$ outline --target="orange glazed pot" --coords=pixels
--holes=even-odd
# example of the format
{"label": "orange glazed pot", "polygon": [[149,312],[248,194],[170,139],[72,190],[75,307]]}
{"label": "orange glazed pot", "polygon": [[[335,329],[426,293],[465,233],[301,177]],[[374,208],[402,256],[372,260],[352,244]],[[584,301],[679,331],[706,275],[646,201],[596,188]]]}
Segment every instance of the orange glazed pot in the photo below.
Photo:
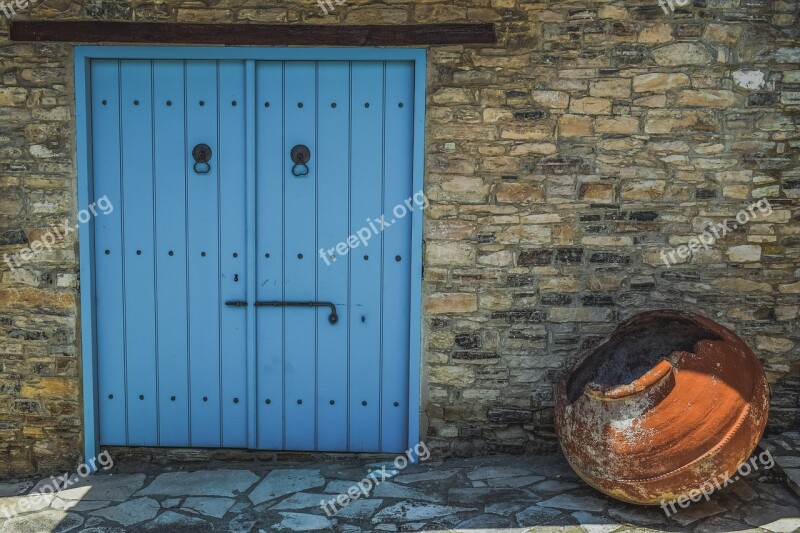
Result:
{"label": "orange glazed pot", "polygon": [[639,314],[619,326],[609,338],[583,356],[565,380],[557,385],[555,415],[556,428],[563,451],[574,470],[591,486],[619,500],[643,505],[658,505],[687,495],[707,482],[731,477],[754,450],[766,426],[769,407],[769,391],[763,367],[748,346],[730,330],[703,316],[686,312],[663,310]]}

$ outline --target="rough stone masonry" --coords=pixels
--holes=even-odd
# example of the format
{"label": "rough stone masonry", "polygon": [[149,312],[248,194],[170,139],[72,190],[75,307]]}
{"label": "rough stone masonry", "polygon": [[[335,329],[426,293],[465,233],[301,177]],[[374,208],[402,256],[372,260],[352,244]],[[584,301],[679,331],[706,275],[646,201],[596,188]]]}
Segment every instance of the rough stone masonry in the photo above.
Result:
{"label": "rough stone masonry", "polygon": [[[740,333],[762,359],[773,391],[770,431],[800,426],[800,208],[800,21],[795,0],[698,0],[667,14],[656,0],[441,0],[351,0],[325,15],[313,0],[162,0],[47,0],[17,14],[19,18],[181,22],[357,24],[362,23],[493,22],[499,35],[498,45],[434,47],[429,52],[426,192],[433,205],[426,211],[423,371],[423,434],[435,453],[533,452],[552,448],[552,388],[581,350],[598,341],[623,319],[644,309],[671,307],[705,313]],[[82,424],[78,242],[73,234],[23,268],[2,270],[0,282],[0,476],[73,468],[81,454]],[[10,43],[5,20],[0,35],[0,253],[13,253],[76,212],[74,89],[71,45]],[[658,252],[684,244],[701,232],[706,221],[720,222],[760,198],[768,198],[775,212],[668,268]]]}

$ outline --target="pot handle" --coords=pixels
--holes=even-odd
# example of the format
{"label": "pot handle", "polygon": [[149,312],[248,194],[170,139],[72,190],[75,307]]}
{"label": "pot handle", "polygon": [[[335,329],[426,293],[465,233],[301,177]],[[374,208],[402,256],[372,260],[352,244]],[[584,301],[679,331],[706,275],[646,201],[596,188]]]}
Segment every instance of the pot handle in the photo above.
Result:
{"label": "pot handle", "polygon": [[674,366],[664,358],[649,371],[639,378],[629,384],[617,386],[609,389],[600,386],[594,383],[589,383],[586,387],[585,394],[601,400],[617,400],[639,396],[655,397],[671,390],[674,385]]}

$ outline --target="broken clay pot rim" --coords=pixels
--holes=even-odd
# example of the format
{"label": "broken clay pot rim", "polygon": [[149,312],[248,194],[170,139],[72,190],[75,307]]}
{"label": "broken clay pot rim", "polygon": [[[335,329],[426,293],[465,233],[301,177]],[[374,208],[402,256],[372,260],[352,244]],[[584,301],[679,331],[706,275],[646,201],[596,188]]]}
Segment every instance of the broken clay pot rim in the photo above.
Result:
{"label": "broken clay pot rim", "polygon": [[600,400],[610,401],[627,399],[631,397],[641,395],[645,393],[657,393],[666,388],[671,388],[674,384],[674,368],[671,362],[666,359],[662,359],[649,371],[629,384],[620,385],[612,388],[605,388],[593,382],[587,383],[584,394]]}

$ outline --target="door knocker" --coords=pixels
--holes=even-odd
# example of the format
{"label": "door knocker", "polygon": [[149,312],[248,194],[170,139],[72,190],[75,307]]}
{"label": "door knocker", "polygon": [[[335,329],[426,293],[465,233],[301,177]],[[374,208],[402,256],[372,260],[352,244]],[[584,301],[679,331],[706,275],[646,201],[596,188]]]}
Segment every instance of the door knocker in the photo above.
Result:
{"label": "door knocker", "polygon": [[195,161],[194,167],[194,171],[199,174],[208,174],[211,170],[210,161],[212,157],[212,149],[206,144],[197,144],[192,151],[192,156]]}
{"label": "door knocker", "polygon": [[311,153],[309,148],[304,145],[297,145],[291,149],[291,159],[294,164],[292,170],[293,176],[300,177],[308,175],[310,171],[308,165],[311,158]]}

